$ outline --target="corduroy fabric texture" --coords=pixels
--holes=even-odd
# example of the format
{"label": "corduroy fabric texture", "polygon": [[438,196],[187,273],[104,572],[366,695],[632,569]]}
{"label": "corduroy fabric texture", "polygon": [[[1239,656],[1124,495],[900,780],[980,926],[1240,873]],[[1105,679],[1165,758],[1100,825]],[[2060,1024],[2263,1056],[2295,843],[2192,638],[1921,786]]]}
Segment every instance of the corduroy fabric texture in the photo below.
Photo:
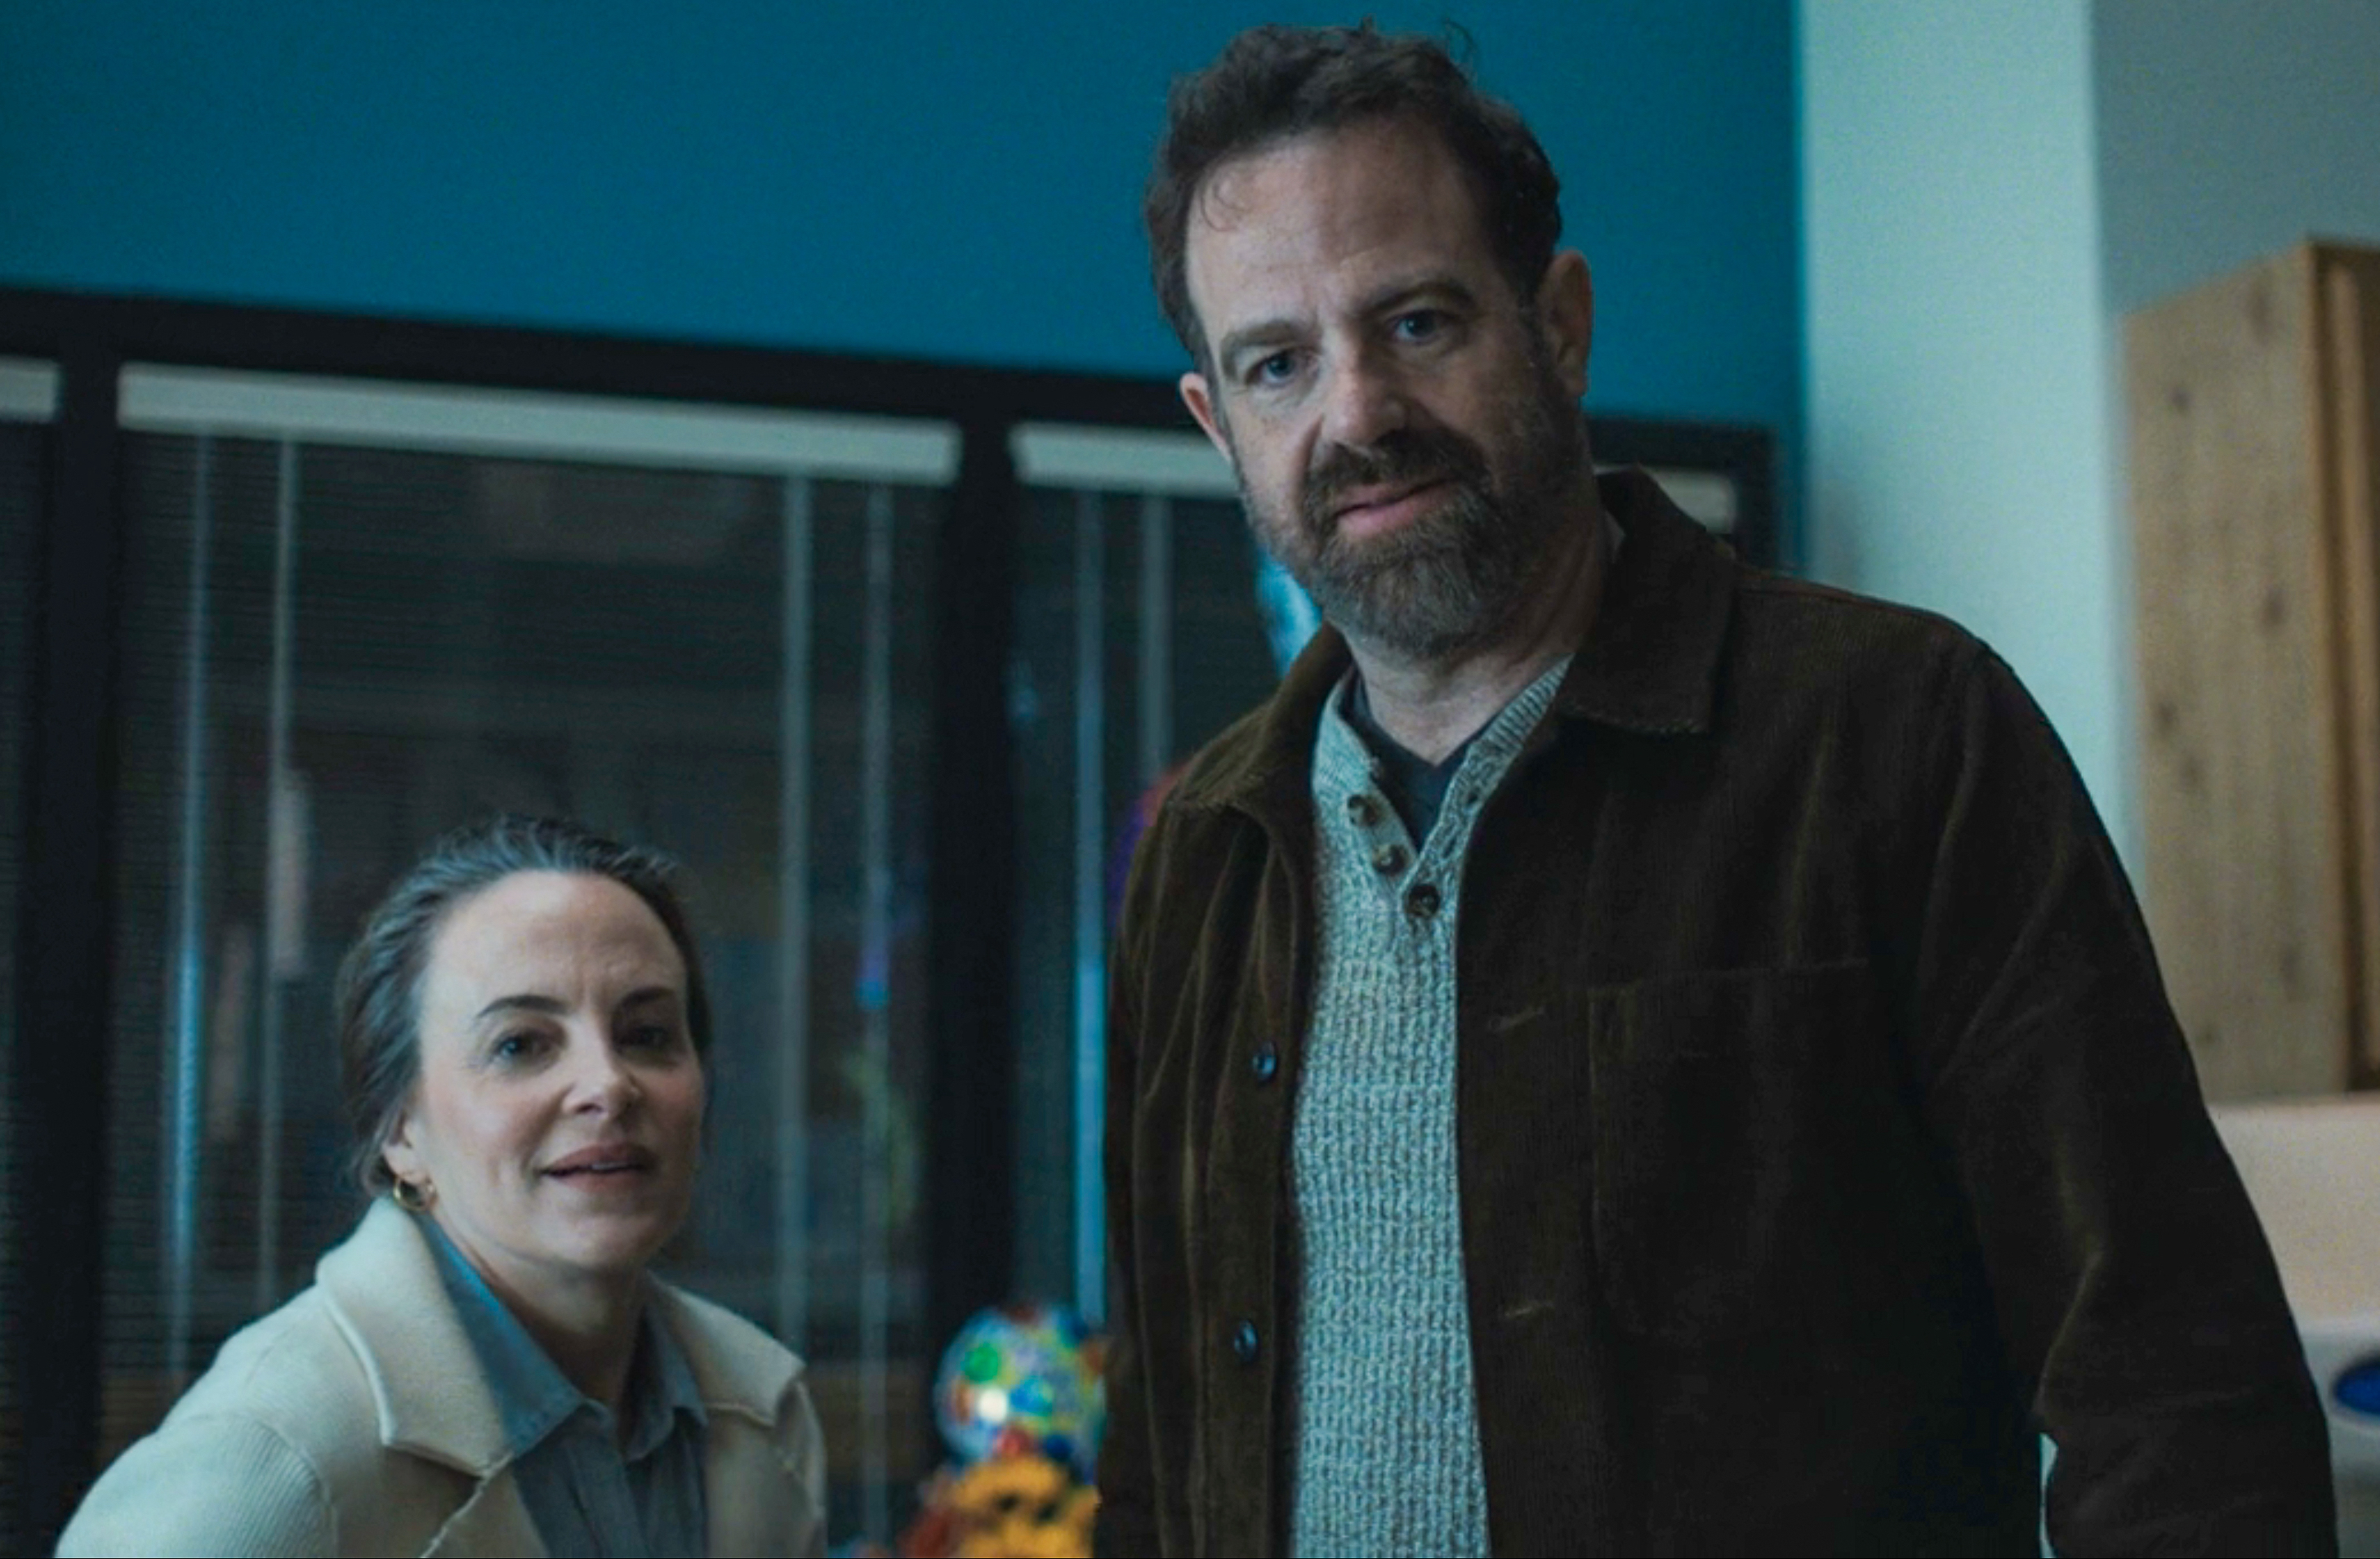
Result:
{"label": "corduroy fabric texture", "polygon": [[1567,656],[1520,693],[1470,743],[1427,837],[1417,852],[1383,787],[1380,762],[1342,711],[1349,685],[1324,706],[1314,761],[1321,931],[1315,1006],[1292,1139],[1299,1262],[1291,1549],[1300,1555],[1482,1555],[1488,1546],[1463,1261],[1455,1144],[1455,938],[1463,868],[1476,815],[1552,698]]}

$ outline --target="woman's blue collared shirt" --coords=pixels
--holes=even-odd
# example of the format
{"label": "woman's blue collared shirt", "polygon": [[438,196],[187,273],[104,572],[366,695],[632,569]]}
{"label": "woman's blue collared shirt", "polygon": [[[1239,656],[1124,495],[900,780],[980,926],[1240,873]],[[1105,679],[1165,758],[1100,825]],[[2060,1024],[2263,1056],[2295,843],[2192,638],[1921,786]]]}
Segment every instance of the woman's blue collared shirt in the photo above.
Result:
{"label": "woman's blue collared shirt", "polygon": [[613,1412],[575,1387],[431,1218],[419,1218],[437,1254],[441,1276],[493,1395],[514,1455],[514,1474],[526,1505],[549,1553],[649,1559],[705,1553],[706,1518],[702,1478],[705,1410],[683,1350],[646,1306],[624,1407],[629,1420],[625,1438],[617,1434]]}

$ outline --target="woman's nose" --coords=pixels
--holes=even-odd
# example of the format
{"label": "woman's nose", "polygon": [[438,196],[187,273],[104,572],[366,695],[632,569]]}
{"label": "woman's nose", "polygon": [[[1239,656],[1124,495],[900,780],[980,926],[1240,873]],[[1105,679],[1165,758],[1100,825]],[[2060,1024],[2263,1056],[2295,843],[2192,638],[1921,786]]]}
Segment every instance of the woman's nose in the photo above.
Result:
{"label": "woman's nose", "polygon": [[575,1109],[591,1112],[618,1113],[635,1101],[639,1092],[635,1075],[605,1036],[574,1038],[568,1104]]}

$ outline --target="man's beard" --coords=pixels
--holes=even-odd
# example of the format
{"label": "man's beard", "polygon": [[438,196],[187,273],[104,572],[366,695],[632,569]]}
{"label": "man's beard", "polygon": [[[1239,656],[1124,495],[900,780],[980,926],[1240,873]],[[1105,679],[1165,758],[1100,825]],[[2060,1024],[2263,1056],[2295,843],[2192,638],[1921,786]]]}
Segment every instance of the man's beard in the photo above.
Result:
{"label": "man's beard", "polygon": [[[1322,615],[1348,634],[1405,659],[1439,663],[1494,640],[1520,613],[1556,532],[1572,520],[1568,504],[1586,456],[1582,414],[1550,372],[1539,366],[1529,393],[1513,398],[1508,478],[1500,486],[1480,444],[1442,425],[1396,429],[1362,450],[1338,447],[1307,472],[1293,525],[1263,509],[1242,479],[1242,502],[1257,537],[1312,598]],[[1371,487],[1408,489],[1440,483],[1430,508],[1385,535],[1356,538],[1343,535],[1333,514],[1350,490]]]}

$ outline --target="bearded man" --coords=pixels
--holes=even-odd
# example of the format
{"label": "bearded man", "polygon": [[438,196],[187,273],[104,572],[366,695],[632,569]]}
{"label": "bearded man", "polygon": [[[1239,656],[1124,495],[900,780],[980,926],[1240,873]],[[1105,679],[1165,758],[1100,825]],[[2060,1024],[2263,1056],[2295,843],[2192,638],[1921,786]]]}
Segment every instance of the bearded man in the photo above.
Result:
{"label": "bearded man", "polygon": [[1180,381],[1189,410],[1234,465],[1257,536],[1314,596],[1328,622],[1268,702],[1199,755],[1140,845],[1112,965],[1107,1190],[1115,1285],[1099,1546],[1111,1553],[2020,1553],[2036,1542],[2042,1433],[2057,1444],[2047,1529],[2061,1551],[2321,1552],[2334,1543],[2325,1430],[2265,1242],[2208,1121],[2129,888],[2069,759],[2005,664],[1949,622],[1747,569],[1637,473],[1596,477],[1579,415],[1594,317],[1587,264],[1558,243],[1557,180],[1534,136],[1434,44],[1364,30],[1255,30],[1176,90],[1146,206],[1159,293],[1196,366]]}

